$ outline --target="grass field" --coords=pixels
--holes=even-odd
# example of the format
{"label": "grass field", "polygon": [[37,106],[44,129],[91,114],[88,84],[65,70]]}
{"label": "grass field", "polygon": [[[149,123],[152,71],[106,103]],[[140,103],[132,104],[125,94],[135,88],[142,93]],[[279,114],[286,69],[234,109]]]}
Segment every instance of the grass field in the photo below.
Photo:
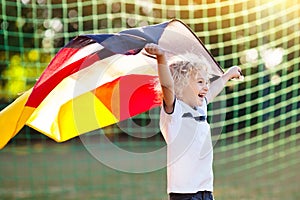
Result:
{"label": "grass field", "polygon": [[[105,166],[95,159],[80,143],[71,141],[62,144],[43,142],[26,145],[18,145],[10,144],[0,152],[0,195],[1,199],[29,199],[33,200],[38,199],[102,199],[115,200],[120,199],[129,200],[133,200],[137,199],[142,200],[156,200],[168,199],[165,193],[166,187],[166,169],[161,169],[153,172],[141,174],[136,174],[120,172]],[[246,150],[253,153],[253,149],[236,149],[232,151],[222,151],[221,147],[215,147],[215,189],[214,193],[217,200],[250,199],[264,200],[269,199],[273,200],[282,199],[295,200],[300,199],[300,172],[299,151],[292,151],[287,147],[274,148],[254,155],[247,154]]]}

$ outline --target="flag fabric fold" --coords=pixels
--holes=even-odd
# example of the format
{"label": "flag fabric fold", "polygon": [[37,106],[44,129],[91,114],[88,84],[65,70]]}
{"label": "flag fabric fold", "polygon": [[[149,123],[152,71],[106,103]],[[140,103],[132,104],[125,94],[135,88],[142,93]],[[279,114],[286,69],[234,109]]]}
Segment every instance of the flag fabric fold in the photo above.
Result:
{"label": "flag fabric fold", "polygon": [[113,124],[154,108],[161,105],[154,88],[157,77],[156,60],[146,54],[143,48],[148,43],[156,43],[174,55],[183,54],[190,51],[194,53],[203,55],[209,62],[210,71],[216,76],[222,75],[223,71],[202,43],[186,24],[175,19],[160,24],[125,30],[116,34],[91,34],[78,36],[61,49],[52,60],[32,89],[26,92],[0,112],[0,148],[4,147],[20,130],[26,124],[58,142],[65,141],[81,134]]}

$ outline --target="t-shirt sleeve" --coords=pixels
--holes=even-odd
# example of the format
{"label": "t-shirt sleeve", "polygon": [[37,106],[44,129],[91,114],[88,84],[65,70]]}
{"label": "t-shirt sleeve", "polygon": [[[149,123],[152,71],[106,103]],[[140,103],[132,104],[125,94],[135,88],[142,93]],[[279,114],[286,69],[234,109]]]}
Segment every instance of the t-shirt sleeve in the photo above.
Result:
{"label": "t-shirt sleeve", "polygon": [[180,108],[180,104],[179,104],[177,99],[175,98],[174,97],[173,110],[171,113],[166,112],[164,108],[165,107],[165,103],[163,102],[161,111],[161,115],[163,115],[167,117],[168,118],[173,118],[178,115],[178,114],[181,110]]}
{"label": "t-shirt sleeve", "polygon": [[165,113],[170,115],[174,112],[175,106],[175,102],[177,101],[175,97],[174,100],[173,105],[173,109],[172,112],[168,113],[167,111],[166,113],[165,107],[166,105],[164,99],[163,102],[162,107]]}
{"label": "t-shirt sleeve", "polygon": [[180,103],[179,104],[178,99],[175,98],[174,102],[173,111],[172,113],[167,113],[164,108],[162,104],[162,106],[160,116],[160,122],[167,123],[176,123],[176,121],[178,121],[181,115],[180,114],[182,111]]}
{"label": "t-shirt sleeve", "polygon": [[162,109],[161,107],[160,120],[160,127],[162,134],[167,142],[167,143],[172,140],[173,136],[169,134],[172,133],[168,130],[175,130],[181,128],[179,127],[180,125],[181,115],[180,115],[182,111],[181,110],[181,106],[177,99],[175,99],[174,104],[174,108],[172,113],[166,113],[162,106]]}

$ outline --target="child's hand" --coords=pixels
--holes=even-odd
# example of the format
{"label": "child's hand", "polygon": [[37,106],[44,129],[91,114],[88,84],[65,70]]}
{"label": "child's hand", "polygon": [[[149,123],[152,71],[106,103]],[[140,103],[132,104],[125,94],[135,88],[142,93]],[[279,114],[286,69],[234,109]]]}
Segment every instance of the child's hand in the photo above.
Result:
{"label": "child's hand", "polygon": [[160,56],[164,54],[165,53],[163,49],[159,46],[158,45],[153,43],[148,43],[150,44],[146,44],[145,47],[146,52],[153,55]]}
{"label": "child's hand", "polygon": [[231,67],[227,70],[225,74],[227,75],[229,79],[237,78],[238,79],[242,79],[243,77],[241,70],[241,68],[237,66],[233,66]]}

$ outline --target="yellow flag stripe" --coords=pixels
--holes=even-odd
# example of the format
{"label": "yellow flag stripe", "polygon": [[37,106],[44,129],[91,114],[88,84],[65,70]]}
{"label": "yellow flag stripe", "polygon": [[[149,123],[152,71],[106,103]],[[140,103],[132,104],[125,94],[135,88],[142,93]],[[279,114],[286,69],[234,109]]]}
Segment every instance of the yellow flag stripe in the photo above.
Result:
{"label": "yellow flag stripe", "polygon": [[[107,126],[118,122],[118,120],[91,91],[86,93],[66,102],[64,105],[62,105],[55,119],[42,119],[52,121],[52,123],[49,132],[49,127],[43,127],[41,123],[38,127],[34,127],[36,129],[51,138],[58,142],[62,142],[87,132]],[[31,123],[27,124],[33,127]]]}
{"label": "yellow flag stripe", "polygon": [[25,123],[32,112],[33,112],[34,108],[30,108],[24,109],[24,107],[30,94],[31,94],[31,90],[28,90],[28,91],[24,93],[12,103],[0,112],[0,125],[1,129],[0,134],[0,149],[4,147],[12,137],[14,137],[25,124]]}

